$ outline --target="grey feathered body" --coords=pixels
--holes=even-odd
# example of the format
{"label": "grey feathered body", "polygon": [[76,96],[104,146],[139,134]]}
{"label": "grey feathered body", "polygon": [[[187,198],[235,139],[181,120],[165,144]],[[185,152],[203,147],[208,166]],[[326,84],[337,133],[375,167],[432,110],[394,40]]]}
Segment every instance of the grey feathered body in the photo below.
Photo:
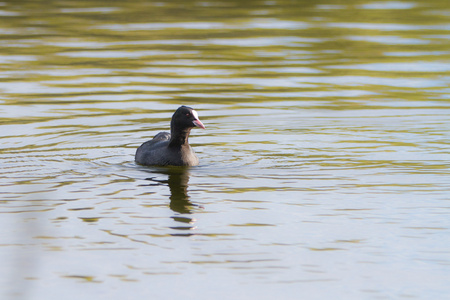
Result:
{"label": "grey feathered body", "polygon": [[170,145],[171,134],[167,132],[160,132],[152,139],[142,144],[136,151],[135,158],[136,163],[143,165],[153,165],[164,166],[168,165],[177,166],[195,166],[199,164],[199,161],[193,150],[188,143],[181,145]]}

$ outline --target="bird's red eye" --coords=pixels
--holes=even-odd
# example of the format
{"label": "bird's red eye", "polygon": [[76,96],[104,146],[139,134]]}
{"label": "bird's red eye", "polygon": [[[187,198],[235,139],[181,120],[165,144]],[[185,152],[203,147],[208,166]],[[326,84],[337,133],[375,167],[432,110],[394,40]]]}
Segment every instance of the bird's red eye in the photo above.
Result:
{"label": "bird's red eye", "polygon": [[187,113],[186,116],[190,117],[190,113]]}

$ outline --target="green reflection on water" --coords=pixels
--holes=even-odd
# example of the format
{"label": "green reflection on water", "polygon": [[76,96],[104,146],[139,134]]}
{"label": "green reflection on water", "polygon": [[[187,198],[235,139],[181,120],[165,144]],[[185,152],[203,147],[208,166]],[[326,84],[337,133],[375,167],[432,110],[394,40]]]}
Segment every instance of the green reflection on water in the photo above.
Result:
{"label": "green reflection on water", "polygon": [[[6,74],[0,88],[5,91],[5,104],[16,105],[74,103],[92,104],[109,102],[118,97],[124,97],[130,101],[142,96],[149,100],[163,97],[165,103],[239,103],[246,102],[319,98],[321,103],[312,108],[345,109],[360,109],[381,98],[406,98],[410,101],[423,101],[423,94],[405,82],[393,87],[377,81],[408,77],[422,83],[423,88],[448,72],[427,70],[427,64],[438,63],[449,56],[447,43],[438,37],[448,32],[446,16],[432,12],[446,8],[446,1],[427,2],[428,10],[418,3],[404,9],[390,9],[389,4],[371,7],[364,1],[351,1],[339,6],[321,6],[309,1],[277,1],[276,5],[255,1],[211,2],[207,5],[193,1],[175,1],[156,3],[149,1],[114,2],[105,6],[105,1],[85,1],[36,3],[25,1],[6,2],[3,30],[0,58],[5,61]],[[418,63],[424,64],[425,72],[417,71],[370,70],[357,66],[365,64]],[[447,88],[444,82],[438,86],[429,86],[438,97],[439,89]],[[388,53],[417,53],[412,56],[393,56]],[[349,102],[342,101],[356,97],[359,101]],[[207,70],[213,71],[212,76],[204,77]],[[440,56],[426,54],[440,51]],[[120,108],[119,113],[131,113]],[[3,122],[15,122],[11,118]],[[326,80],[335,77],[334,81]]]}

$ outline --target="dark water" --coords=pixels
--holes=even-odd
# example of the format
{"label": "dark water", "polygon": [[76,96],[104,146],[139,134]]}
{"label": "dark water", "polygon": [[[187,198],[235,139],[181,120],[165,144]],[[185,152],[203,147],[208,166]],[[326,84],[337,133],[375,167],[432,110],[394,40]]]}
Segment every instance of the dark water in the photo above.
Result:
{"label": "dark water", "polygon": [[[0,215],[1,299],[421,299],[443,299],[449,294],[450,258],[450,164],[449,63],[450,12],[448,1],[281,1],[28,1],[5,1],[0,3]],[[208,130],[193,130],[190,140],[200,159],[200,166],[191,169],[138,167],[133,161],[134,149],[160,131],[167,130],[172,112],[182,104],[195,107]]]}

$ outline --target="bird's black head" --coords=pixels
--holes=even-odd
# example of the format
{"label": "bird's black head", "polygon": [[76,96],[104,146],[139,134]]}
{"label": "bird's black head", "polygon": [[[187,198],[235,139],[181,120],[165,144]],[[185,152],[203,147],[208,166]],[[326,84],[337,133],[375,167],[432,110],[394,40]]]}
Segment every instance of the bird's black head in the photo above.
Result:
{"label": "bird's black head", "polygon": [[198,127],[204,129],[205,129],[205,127],[201,121],[200,121],[197,113],[193,108],[185,106],[180,106],[172,116],[171,125],[172,128],[176,128],[180,130],[189,129],[194,127]]}

